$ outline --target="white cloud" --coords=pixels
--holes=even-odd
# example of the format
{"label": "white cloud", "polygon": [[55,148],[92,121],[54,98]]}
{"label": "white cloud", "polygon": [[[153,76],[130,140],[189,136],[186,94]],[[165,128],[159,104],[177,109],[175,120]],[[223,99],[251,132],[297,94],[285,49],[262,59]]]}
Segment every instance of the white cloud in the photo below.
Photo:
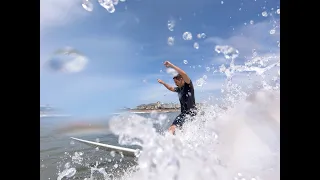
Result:
{"label": "white cloud", "polygon": [[40,3],[40,30],[42,31],[46,29],[47,28],[57,27],[58,26],[65,25],[65,23],[69,22],[78,18],[79,17],[83,16],[87,12],[82,8],[81,4],[81,0],[41,0]]}

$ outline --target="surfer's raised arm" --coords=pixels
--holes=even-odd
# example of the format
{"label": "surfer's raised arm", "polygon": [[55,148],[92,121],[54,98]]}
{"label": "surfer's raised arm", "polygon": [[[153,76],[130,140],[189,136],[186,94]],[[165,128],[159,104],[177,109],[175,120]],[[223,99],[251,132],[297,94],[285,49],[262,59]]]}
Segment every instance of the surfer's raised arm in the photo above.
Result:
{"label": "surfer's raised arm", "polygon": [[186,73],[186,72],[181,69],[170,62],[169,61],[165,61],[164,64],[166,67],[170,67],[177,71],[180,76],[181,74],[181,76],[186,83],[189,84],[190,84],[190,79]]}
{"label": "surfer's raised arm", "polygon": [[174,87],[171,86],[165,83],[165,82],[160,79],[158,79],[158,82],[163,85],[169,90],[173,92],[175,92],[175,91]]}

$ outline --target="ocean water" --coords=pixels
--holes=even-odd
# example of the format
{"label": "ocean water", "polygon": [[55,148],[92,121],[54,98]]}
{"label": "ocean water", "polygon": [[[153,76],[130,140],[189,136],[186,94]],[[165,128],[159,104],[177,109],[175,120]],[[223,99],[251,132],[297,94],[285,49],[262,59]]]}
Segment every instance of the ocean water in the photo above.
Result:
{"label": "ocean water", "polygon": [[[95,172],[91,173],[91,168],[109,167],[106,171],[116,177],[121,177],[127,169],[136,165],[136,159],[129,157],[123,157],[117,153],[113,155],[113,152],[104,151],[91,146],[85,145],[71,139],[70,136],[98,142],[121,146],[118,141],[119,135],[111,134],[107,131],[104,132],[100,131],[92,131],[88,133],[81,130],[76,131],[70,134],[68,133],[63,133],[59,130],[64,127],[68,127],[69,122],[75,122],[74,118],[70,117],[46,117],[44,118],[40,118],[40,179],[57,179],[60,173],[68,167],[76,167],[76,174],[71,178],[76,179],[83,179],[92,177],[97,178],[103,178],[103,174]],[[154,124],[154,129],[155,127],[160,135],[165,129],[167,129],[178,113],[165,113],[170,118],[162,125]],[[111,118],[112,117],[107,117],[95,122],[97,125],[105,126]],[[147,113],[138,115],[142,117],[149,118],[154,117],[154,114]],[[91,120],[88,119],[80,122],[86,126],[92,124]],[[129,145],[129,146],[122,145],[123,147],[138,148],[142,148],[139,146]]]}

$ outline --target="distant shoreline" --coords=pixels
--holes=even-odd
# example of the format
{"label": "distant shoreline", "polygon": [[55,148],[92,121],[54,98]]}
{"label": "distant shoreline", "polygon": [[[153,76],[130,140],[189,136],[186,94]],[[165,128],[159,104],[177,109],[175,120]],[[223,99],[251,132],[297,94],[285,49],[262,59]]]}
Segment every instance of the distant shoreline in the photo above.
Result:
{"label": "distant shoreline", "polygon": [[181,109],[128,109],[130,110],[125,110],[127,111],[137,113],[144,113],[159,112],[177,112]]}

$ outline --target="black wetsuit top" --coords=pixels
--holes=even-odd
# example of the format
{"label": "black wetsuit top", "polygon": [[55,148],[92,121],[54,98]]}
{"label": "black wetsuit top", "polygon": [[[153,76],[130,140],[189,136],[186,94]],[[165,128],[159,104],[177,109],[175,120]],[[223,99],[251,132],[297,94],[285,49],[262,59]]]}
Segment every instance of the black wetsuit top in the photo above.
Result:
{"label": "black wetsuit top", "polygon": [[195,113],[196,108],[194,91],[194,87],[192,82],[190,79],[190,84],[185,83],[181,88],[177,87],[175,87],[175,92],[179,93],[178,94],[181,108],[181,114],[174,120],[173,125],[177,125],[182,126],[185,120],[184,118],[187,114],[192,116],[196,115],[196,111]]}

